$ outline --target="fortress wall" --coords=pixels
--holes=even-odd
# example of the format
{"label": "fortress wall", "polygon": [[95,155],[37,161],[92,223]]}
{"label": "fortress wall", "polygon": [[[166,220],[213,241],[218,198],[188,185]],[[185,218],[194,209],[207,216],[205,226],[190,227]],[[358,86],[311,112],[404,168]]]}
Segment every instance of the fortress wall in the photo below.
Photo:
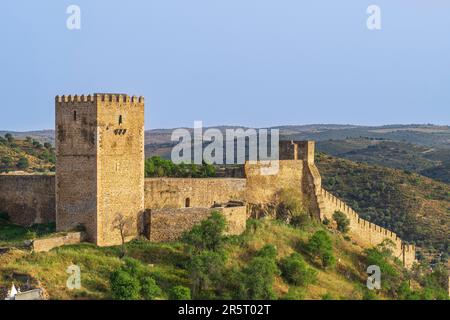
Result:
{"label": "fortress wall", "polygon": [[386,239],[391,240],[395,246],[393,249],[393,255],[402,261],[406,267],[411,267],[415,259],[415,249],[414,245],[403,244],[401,239],[393,232],[370,222],[359,217],[357,213],[345,203],[324,189],[323,188],[318,196],[321,215],[322,219],[326,218],[333,222],[333,212],[340,211],[344,213],[350,221],[350,228],[349,235],[357,241],[361,246],[368,247],[373,247],[381,243]]}
{"label": "fortress wall", "polygon": [[9,215],[11,222],[22,225],[27,226],[38,223],[46,223],[55,222],[56,217],[55,206],[55,176],[51,175],[0,175],[0,212],[5,212]]}
{"label": "fortress wall", "polygon": [[259,162],[257,163],[251,163],[247,162],[245,165],[245,174],[247,181],[247,186],[246,199],[249,204],[270,204],[274,203],[279,192],[284,189],[302,189],[303,169],[303,162],[298,160],[284,160],[279,162],[279,171],[275,174],[262,174],[263,170],[268,167],[267,164]]}
{"label": "fortress wall", "polygon": [[145,209],[176,208],[185,208],[188,201],[189,207],[204,207],[209,208],[216,203],[225,203],[231,200],[245,200],[246,179],[224,178],[147,178],[145,181],[144,194],[145,192]]}
{"label": "fortress wall", "polygon": [[154,209],[150,211],[148,219],[145,223],[147,224],[147,233],[146,235],[150,241],[157,242],[166,242],[178,240],[183,233],[192,229],[193,227],[209,217],[213,211],[220,211],[225,217],[228,224],[228,229],[227,233],[231,235],[238,235],[245,231],[246,225],[246,209],[245,205],[240,207],[220,208],[184,208],[176,209],[170,208],[158,209]]}

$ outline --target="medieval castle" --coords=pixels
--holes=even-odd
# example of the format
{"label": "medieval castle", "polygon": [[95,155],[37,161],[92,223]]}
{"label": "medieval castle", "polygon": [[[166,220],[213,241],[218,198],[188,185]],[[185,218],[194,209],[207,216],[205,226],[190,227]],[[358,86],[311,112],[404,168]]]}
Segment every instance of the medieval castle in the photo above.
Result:
{"label": "medieval castle", "polygon": [[57,231],[68,232],[81,227],[85,230],[86,240],[101,246],[120,244],[122,235],[117,229],[116,218],[126,219],[130,223],[127,238],[144,235],[151,241],[174,241],[179,235],[210,215],[212,210],[221,211],[228,220],[230,234],[239,234],[245,230],[247,218],[265,206],[270,206],[282,189],[297,189],[311,213],[321,220],[332,220],[333,212],[342,211],[350,220],[350,236],[363,247],[374,246],[389,238],[395,245],[394,254],[409,268],[415,260],[415,246],[402,243],[395,233],[364,220],[347,205],[322,188],[320,174],[314,162],[314,141],[280,141],[280,155],[279,170],[276,175],[261,175],[261,162],[246,162],[243,178],[144,178],[144,98],[118,94],[95,94],[87,96],[58,96],[55,101],[56,121],[56,148],[57,158],[56,175],[0,175],[0,211],[8,212],[12,222],[24,225],[40,223],[56,222]]}

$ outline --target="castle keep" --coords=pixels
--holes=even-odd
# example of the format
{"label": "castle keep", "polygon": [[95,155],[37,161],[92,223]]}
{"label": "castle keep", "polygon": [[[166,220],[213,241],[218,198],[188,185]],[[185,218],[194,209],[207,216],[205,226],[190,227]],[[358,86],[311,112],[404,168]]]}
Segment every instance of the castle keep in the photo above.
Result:
{"label": "castle keep", "polygon": [[55,98],[57,167],[55,176],[29,175],[0,175],[0,211],[7,211],[13,223],[26,225],[56,221],[57,231],[71,231],[81,227],[86,231],[87,240],[101,246],[121,244],[121,233],[117,226],[117,221],[129,221],[127,239],[143,235],[152,241],[172,241],[210,215],[212,210],[218,210],[226,217],[229,227],[228,234],[241,234],[245,229],[246,221],[250,216],[257,217],[273,205],[280,192],[287,189],[296,190],[308,210],[319,220],[332,220],[333,212],[342,211],[350,220],[350,237],[364,247],[374,246],[389,238],[394,244],[394,253],[407,267],[411,267],[415,259],[415,246],[406,244],[394,233],[362,219],[346,204],[322,188],[320,173],[314,162],[314,141],[280,141],[279,173],[273,175],[261,175],[261,169],[266,164],[258,162],[246,162],[243,178],[144,178],[144,97],[130,97],[124,94],[95,94],[88,96],[64,96]]}
{"label": "castle keep", "polygon": [[96,94],[91,96],[71,96],[56,97],[56,153],[57,157],[56,178],[56,222],[58,231],[72,230],[81,224],[86,228],[88,239],[99,245],[108,245],[117,243],[121,239],[114,229],[115,220],[121,217],[128,218],[133,224],[130,228],[135,231],[130,234],[137,234],[137,216],[144,212],[144,99],[120,94]]}

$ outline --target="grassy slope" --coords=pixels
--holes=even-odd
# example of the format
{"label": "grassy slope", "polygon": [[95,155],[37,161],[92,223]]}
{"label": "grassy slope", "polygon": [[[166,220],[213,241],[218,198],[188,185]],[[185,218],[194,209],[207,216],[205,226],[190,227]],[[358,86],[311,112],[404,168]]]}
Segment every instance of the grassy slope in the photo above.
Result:
{"label": "grassy slope", "polygon": [[[111,272],[120,266],[120,251],[119,247],[100,248],[90,244],[82,244],[55,249],[48,253],[30,253],[19,250],[14,250],[0,256],[0,287],[9,286],[11,281],[8,277],[14,272],[27,273],[41,282],[53,299],[101,299],[110,298],[109,283],[108,279]],[[339,261],[334,269],[324,270],[309,261],[310,266],[318,270],[318,282],[306,288],[290,287],[293,298],[319,299],[326,294],[330,294],[333,298],[362,299],[362,287],[365,282],[364,263],[361,248],[343,239],[339,234],[330,233],[334,243],[335,254]],[[277,247],[280,258],[293,252],[317,230],[323,228],[321,225],[313,225],[303,229],[294,228],[277,222],[269,221],[263,221],[253,234],[247,233],[245,241],[237,239],[228,243],[226,248],[229,258],[227,262],[231,265],[244,266],[256,250],[269,243]],[[140,260],[147,266],[164,292],[163,298],[167,297],[168,290],[175,285],[190,286],[190,281],[187,273],[183,266],[189,258],[185,253],[183,244],[178,243],[162,244],[151,243],[142,240],[132,242],[127,245],[127,255]],[[66,288],[65,284],[69,276],[66,272],[67,267],[72,264],[80,266],[82,274],[82,289],[71,291]],[[278,297],[282,298],[289,290],[289,286],[281,278],[277,278],[274,289]]]}
{"label": "grassy slope", "polygon": [[[54,156],[54,152],[53,148],[48,150],[42,146],[38,147],[33,145],[32,141],[15,139],[14,146],[8,143],[0,140],[0,170],[8,169],[8,171],[12,171],[21,170],[16,167],[16,165],[19,159],[23,157],[27,158],[29,162],[29,168],[25,170],[29,172],[38,171],[49,171],[55,165],[49,162],[48,154]],[[1,159],[5,157],[12,159],[10,166],[6,166],[2,163]]]}
{"label": "grassy slope", "polygon": [[414,173],[409,173],[399,170],[353,162],[348,160],[335,158],[321,154],[317,157],[318,166],[322,175],[324,187],[331,191],[344,200],[364,217],[371,221],[394,231],[407,241],[413,241],[422,246],[431,246],[442,251],[449,251],[448,229],[450,231],[450,186]]}

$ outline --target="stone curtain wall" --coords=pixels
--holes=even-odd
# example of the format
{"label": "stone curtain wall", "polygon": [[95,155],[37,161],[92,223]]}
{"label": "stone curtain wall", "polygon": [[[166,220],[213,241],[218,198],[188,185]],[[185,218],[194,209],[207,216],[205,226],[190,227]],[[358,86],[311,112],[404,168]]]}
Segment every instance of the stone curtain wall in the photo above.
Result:
{"label": "stone curtain wall", "polygon": [[29,226],[34,224],[55,222],[55,176],[51,175],[0,175],[0,212],[7,212],[10,218],[11,222],[25,226]]}
{"label": "stone curtain wall", "polygon": [[246,207],[242,206],[241,207],[219,208],[186,208],[176,209],[172,208],[158,209],[151,210],[148,215],[147,221],[144,221],[147,225],[145,229],[148,230],[146,235],[149,240],[155,242],[166,242],[178,240],[184,232],[191,230],[195,225],[199,224],[210,216],[213,211],[221,212],[226,218],[228,225],[228,234],[233,235],[238,235],[245,231],[246,225]]}
{"label": "stone curtain wall", "polygon": [[225,203],[231,200],[245,200],[246,180],[233,178],[147,178],[145,181],[145,209],[175,208],[185,208],[187,203],[191,207],[202,207],[209,208],[216,203]]}
{"label": "stone curtain wall", "polygon": [[324,189],[321,190],[317,197],[319,202],[320,214],[322,220],[326,218],[332,222],[334,212],[339,211],[344,213],[350,221],[350,228],[349,235],[360,245],[364,247],[373,247],[381,243],[386,239],[390,240],[395,244],[394,251],[394,256],[402,261],[405,267],[411,267],[415,260],[415,246],[413,245],[404,244],[400,238],[393,232],[361,218],[359,216],[355,211],[342,201]]}
{"label": "stone curtain wall", "polygon": [[53,248],[60,247],[65,245],[69,245],[78,244],[82,242],[84,238],[83,232],[72,232],[64,235],[59,235],[54,237],[34,240],[32,244],[32,250],[35,252],[47,252],[53,249]]}
{"label": "stone curtain wall", "polygon": [[298,189],[302,187],[303,171],[303,165],[302,161],[292,160],[284,160],[279,162],[279,172],[275,175],[261,175],[261,168],[268,167],[264,164],[260,163],[251,163],[247,162],[245,165],[245,174],[247,181],[246,199],[249,204],[256,205],[273,204],[276,200],[277,194],[284,189]]}

